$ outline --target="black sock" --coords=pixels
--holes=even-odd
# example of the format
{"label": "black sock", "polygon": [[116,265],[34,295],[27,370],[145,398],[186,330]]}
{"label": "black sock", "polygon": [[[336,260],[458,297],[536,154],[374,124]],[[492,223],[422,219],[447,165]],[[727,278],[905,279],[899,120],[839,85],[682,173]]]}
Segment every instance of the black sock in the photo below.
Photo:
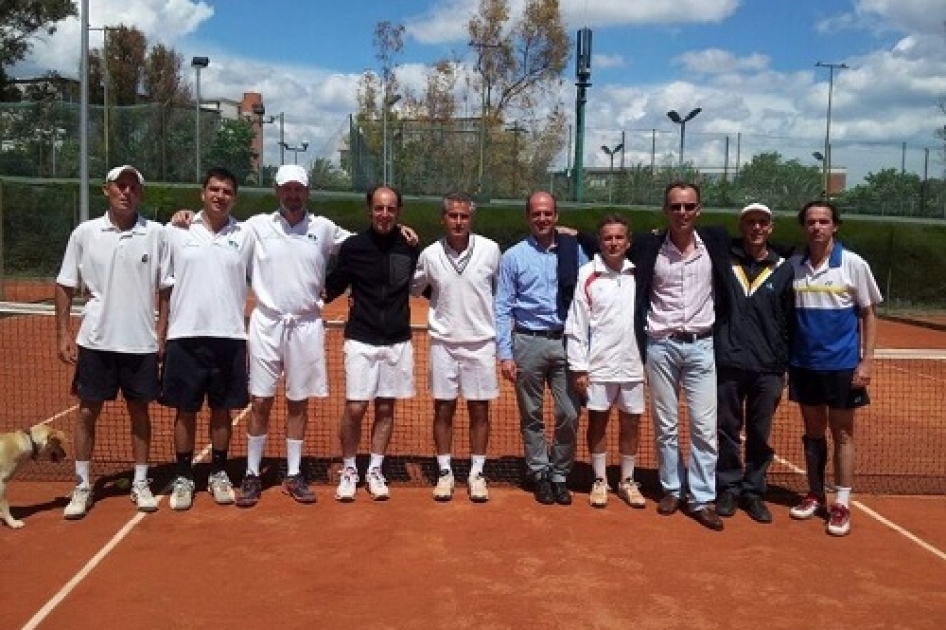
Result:
{"label": "black sock", "polygon": [[219,449],[212,449],[211,456],[211,467],[213,473],[224,471],[227,463],[228,451],[227,449],[217,450]]}
{"label": "black sock", "polygon": [[192,466],[193,458],[193,452],[187,452],[185,453],[177,452],[176,457],[178,475],[189,479],[193,479],[193,470]]}
{"label": "black sock", "polygon": [[827,449],[827,440],[824,438],[815,438],[803,436],[804,453],[805,457],[810,492],[823,497],[825,494],[825,477],[828,454]]}

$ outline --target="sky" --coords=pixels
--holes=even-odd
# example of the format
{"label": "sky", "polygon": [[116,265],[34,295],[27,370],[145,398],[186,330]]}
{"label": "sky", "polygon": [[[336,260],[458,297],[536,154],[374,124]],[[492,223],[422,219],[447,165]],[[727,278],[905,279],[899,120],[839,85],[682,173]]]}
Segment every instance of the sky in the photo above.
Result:
{"label": "sky", "polygon": [[[747,162],[755,151],[778,151],[786,158],[817,166],[813,151],[824,151],[829,87],[832,82],[830,132],[833,165],[846,167],[850,183],[882,168],[896,167],[941,177],[945,168],[942,135],[946,122],[946,4],[940,0],[560,0],[567,33],[586,27],[593,30],[592,86],[588,93],[584,163],[606,167],[610,159],[602,148],[625,144],[621,155],[629,164],[678,159],[680,128],[667,117],[667,111],[703,110],[686,125],[686,161],[717,167]],[[201,97],[239,100],[244,92],[261,92],[268,115],[283,112],[287,144],[310,143],[299,163],[325,157],[336,160],[350,112],[357,110],[357,85],[362,72],[380,70],[372,43],[373,26],[384,20],[405,25],[406,35],[396,74],[401,84],[419,91],[423,88],[424,66],[446,57],[458,57],[468,72],[475,72],[475,51],[467,44],[466,24],[479,2],[473,0],[138,0],[90,0],[90,27],[133,25],[143,31],[151,44],[162,43],[182,53],[188,77],[191,56],[209,56],[210,66],[201,72]],[[77,77],[80,41],[77,17],[61,22],[55,35],[36,38],[31,55],[10,73],[21,78],[53,69],[66,76]],[[574,58],[570,60],[558,94],[571,121],[575,118]],[[265,162],[278,161],[277,134],[266,128]],[[90,47],[100,47],[101,31],[90,32]],[[572,163],[566,149],[558,159],[559,167]],[[832,73],[816,63],[847,65]],[[526,0],[509,0],[515,14]]]}

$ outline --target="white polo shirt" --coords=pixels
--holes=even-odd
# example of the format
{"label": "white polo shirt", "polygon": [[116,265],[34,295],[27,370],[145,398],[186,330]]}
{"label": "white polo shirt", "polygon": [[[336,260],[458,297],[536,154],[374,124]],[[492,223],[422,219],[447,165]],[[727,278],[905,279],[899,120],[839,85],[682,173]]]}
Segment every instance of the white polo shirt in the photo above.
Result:
{"label": "white polo shirt", "polygon": [[325,217],[308,214],[303,220],[291,227],[278,211],[274,213],[250,217],[243,225],[253,235],[254,243],[251,265],[251,282],[259,310],[274,317],[320,315],[322,306],[321,297],[329,258],[336,253],[340,244],[352,234]]}
{"label": "white polo shirt", "polygon": [[636,287],[633,264],[625,260],[620,272],[610,269],[597,254],[593,260],[580,268],[574,296],[565,325],[567,359],[570,370],[578,372],[587,372],[591,381],[601,383],[619,383],[640,382],[644,381],[644,369],[634,330],[634,310]]}
{"label": "white polo shirt", "polygon": [[142,354],[157,352],[155,311],[156,295],[161,279],[160,265],[164,240],[163,226],[139,216],[131,230],[121,231],[109,220],[108,213],[101,217],[82,222],[71,234],[56,283],[75,289],[83,282],[91,295],[83,310],[77,344],[88,349]]}
{"label": "white polo shirt", "polygon": [[494,294],[501,255],[499,247],[493,240],[472,233],[465,252],[455,252],[444,238],[426,247],[420,254],[412,283],[412,290],[417,296],[429,285],[431,289],[431,299],[428,314],[429,331],[431,338],[446,342],[463,343],[474,343],[495,339]]}
{"label": "white polo shirt", "polygon": [[165,261],[161,264],[164,272],[173,288],[170,300],[168,339],[192,337],[208,337],[246,339],[245,318],[248,273],[253,249],[253,237],[240,222],[230,216],[226,225],[217,233],[212,232],[202,210],[194,218],[189,228],[181,228],[168,224],[165,228],[166,234]]}

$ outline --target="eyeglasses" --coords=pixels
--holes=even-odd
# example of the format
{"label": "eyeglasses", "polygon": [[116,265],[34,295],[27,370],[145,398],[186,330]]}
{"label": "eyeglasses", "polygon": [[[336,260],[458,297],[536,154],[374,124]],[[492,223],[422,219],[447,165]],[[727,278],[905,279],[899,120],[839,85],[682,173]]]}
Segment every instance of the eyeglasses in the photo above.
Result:
{"label": "eyeglasses", "polygon": [[691,212],[695,211],[699,207],[698,203],[689,202],[691,203],[671,203],[666,206],[671,211],[678,212],[682,211]]}

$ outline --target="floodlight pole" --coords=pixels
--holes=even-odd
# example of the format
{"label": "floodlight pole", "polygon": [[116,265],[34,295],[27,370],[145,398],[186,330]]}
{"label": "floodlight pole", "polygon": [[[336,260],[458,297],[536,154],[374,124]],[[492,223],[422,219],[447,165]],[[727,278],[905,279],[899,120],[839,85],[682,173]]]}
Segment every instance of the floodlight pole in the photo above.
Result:
{"label": "floodlight pole", "polygon": [[686,123],[697,116],[703,110],[700,108],[695,108],[688,113],[685,117],[681,117],[677,111],[673,110],[667,112],[667,116],[675,123],[680,125],[680,140],[678,166],[678,174],[682,176],[684,161],[685,137],[685,129]]}
{"label": "floodlight pole", "polygon": [[814,65],[829,69],[829,82],[826,121],[826,131],[824,145],[823,175],[824,195],[825,200],[830,200],[830,193],[831,155],[830,132],[832,113],[833,79],[835,69],[848,69],[849,67],[843,63],[823,63],[819,61]]}
{"label": "floodlight pole", "polygon": [[195,71],[195,181],[200,183],[202,178],[201,157],[201,126],[200,122],[201,102],[200,79],[202,69],[206,68],[209,64],[209,57],[195,57],[192,60],[191,64]]}
{"label": "floodlight pole", "polygon": [[586,27],[578,30],[577,37],[576,72],[577,95],[576,100],[576,130],[575,153],[573,175],[573,188],[575,192],[575,202],[583,202],[583,154],[584,138],[585,106],[587,99],[587,90],[591,85],[592,37],[592,30]]}

